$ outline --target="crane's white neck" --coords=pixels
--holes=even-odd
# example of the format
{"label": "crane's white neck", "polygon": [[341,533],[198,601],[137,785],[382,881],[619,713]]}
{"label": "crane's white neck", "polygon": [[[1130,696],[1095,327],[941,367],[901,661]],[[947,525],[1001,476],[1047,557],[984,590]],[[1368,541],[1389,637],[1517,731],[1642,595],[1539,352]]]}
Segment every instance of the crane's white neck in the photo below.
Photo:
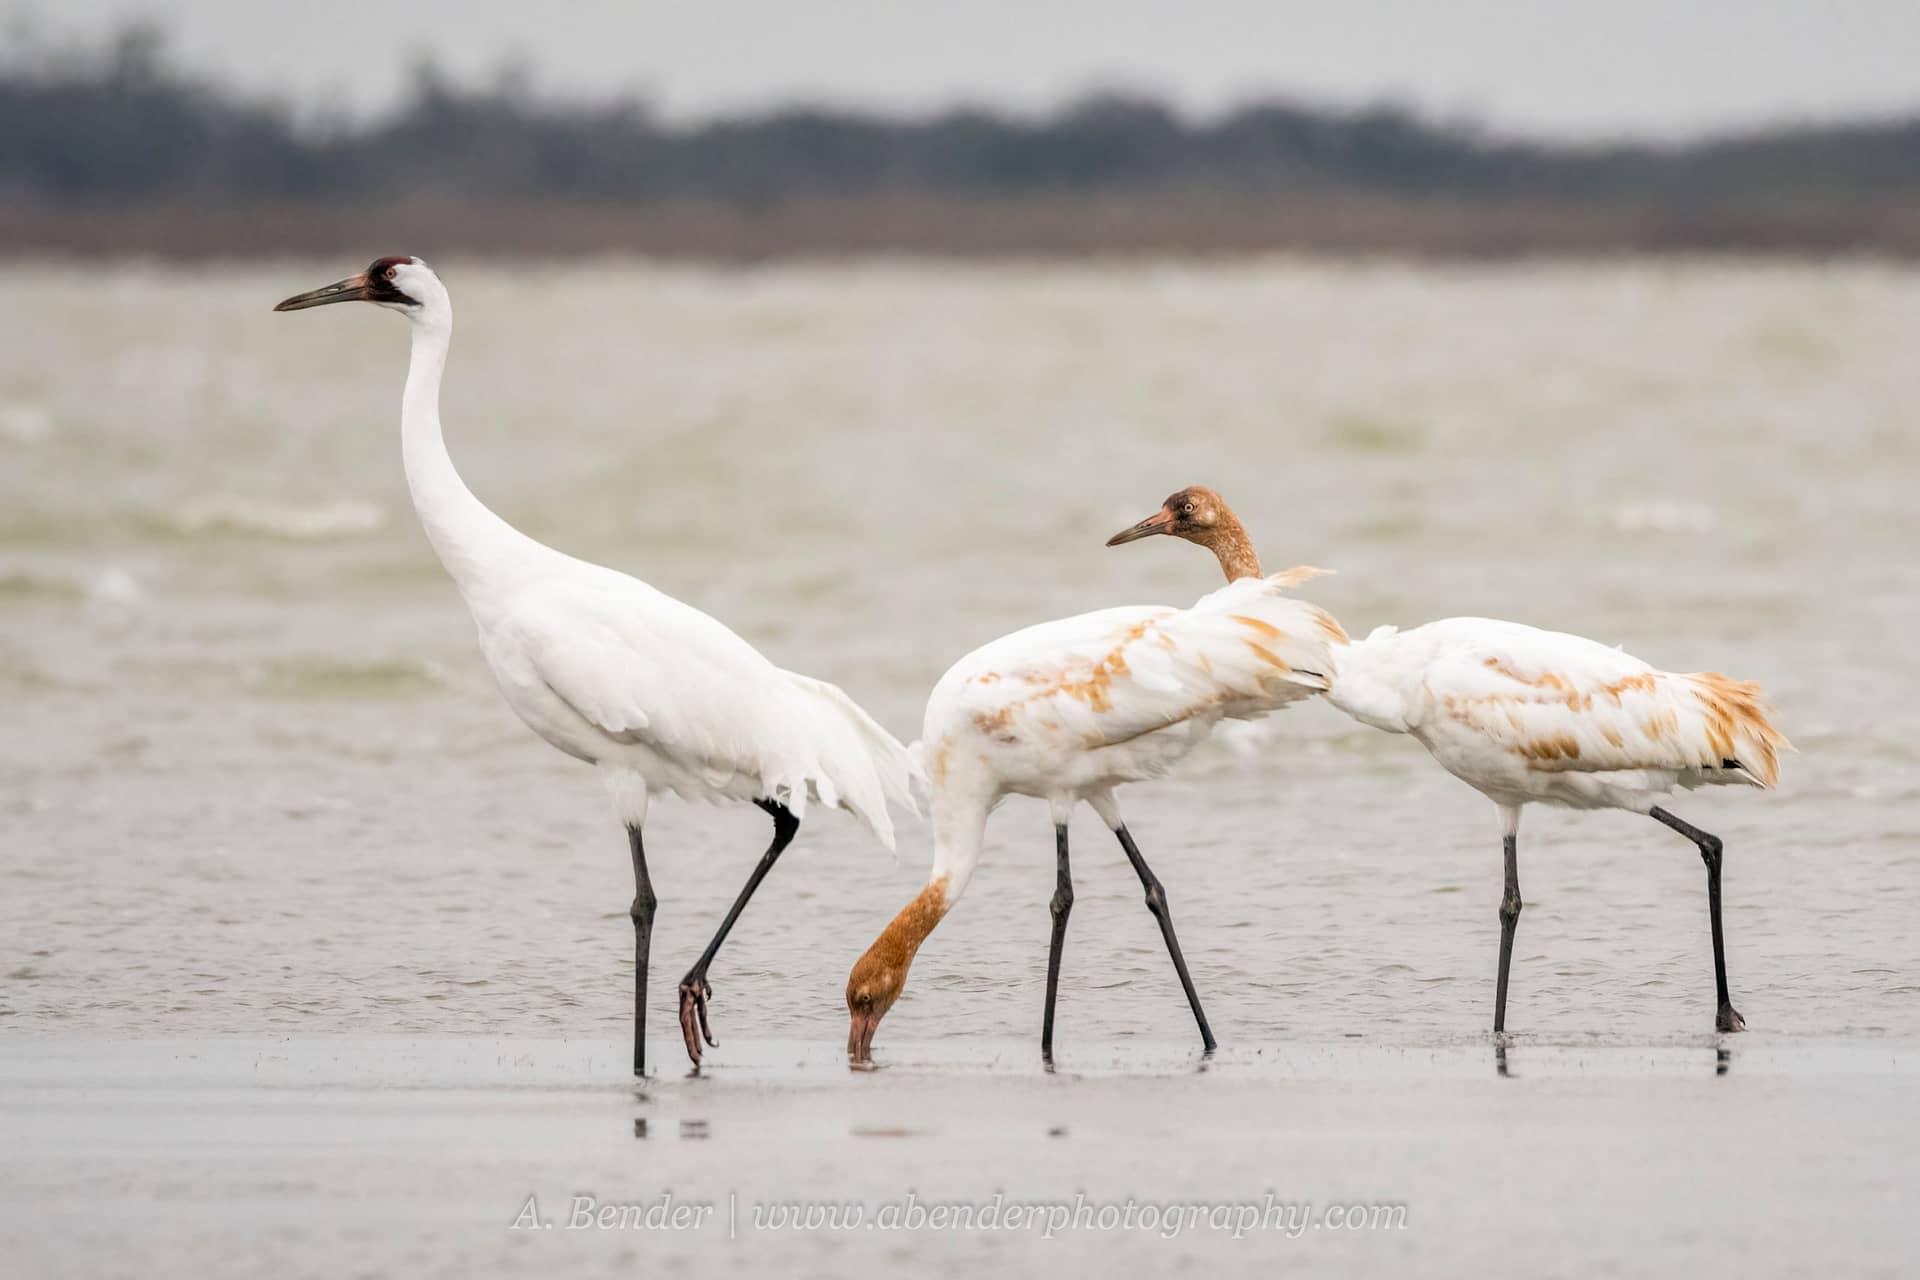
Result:
{"label": "crane's white neck", "polygon": [[944,881],[945,905],[949,909],[964,892],[977,866],[982,851],[985,824],[992,802],[973,796],[940,795],[936,785],[936,793],[931,799],[929,816],[934,845],[934,857],[929,883]]}
{"label": "crane's white neck", "polygon": [[445,446],[439,408],[439,395],[452,333],[451,309],[442,301],[411,316],[412,348],[402,407],[402,447],[405,472],[416,512],[441,562],[472,607],[505,582],[529,549],[538,546],[484,506],[466,486],[454,466]]}

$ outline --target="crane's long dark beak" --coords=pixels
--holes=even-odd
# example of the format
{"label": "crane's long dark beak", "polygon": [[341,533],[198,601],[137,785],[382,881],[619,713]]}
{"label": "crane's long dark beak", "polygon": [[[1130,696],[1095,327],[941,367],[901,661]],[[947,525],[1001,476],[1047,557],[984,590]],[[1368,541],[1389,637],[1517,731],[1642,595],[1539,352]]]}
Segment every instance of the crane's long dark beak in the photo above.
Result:
{"label": "crane's long dark beak", "polygon": [[371,283],[363,272],[321,288],[287,298],[276,305],[273,311],[280,312],[293,311],[340,302],[371,300]]}
{"label": "crane's long dark beak", "polygon": [[1120,545],[1154,535],[1170,533],[1174,522],[1173,513],[1163,507],[1160,511],[1111,537],[1105,544],[1110,547]]}

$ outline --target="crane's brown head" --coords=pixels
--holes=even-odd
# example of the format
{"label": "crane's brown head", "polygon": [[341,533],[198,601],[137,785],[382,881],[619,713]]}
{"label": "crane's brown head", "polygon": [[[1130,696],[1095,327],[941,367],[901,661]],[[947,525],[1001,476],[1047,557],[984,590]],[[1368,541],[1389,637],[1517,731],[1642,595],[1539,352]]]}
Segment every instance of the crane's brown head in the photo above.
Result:
{"label": "crane's brown head", "polygon": [[870,1064],[872,1040],[881,1020],[900,997],[915,953],[946,911],[946,880],[943,876],[929,883],[913,901],[906,905],[854,965],[845,991],[850,1018],[848,1057],[853,1064]]}
{"label": "crane's brown head", "polygon": [[880,1021],[898,999],[903,989],[910,956],[897,961],[891,956],[875,954],[881,944],[877,943],[858,960],[850,975],[845,996],[851,1021],[847,1049],[850,1063],[865,1065],[871,1062],[871,1045]]}
{"label": "crane's brown head", "polygon": [[285,299],[274,307],[275,312],[301,310],[340,302],[363,301],[404,309],[419,307],[425,300],[422,277],[432,280],[432,273],[420,259],[407,256],[388,256],[375,259],[366,270],[330,285]]}
{"label": "crane's brown head", "polygon": [[1208,531],[1219,526],[1223,513],[1231,519],[1231,511],[1217,492],[1202,486],[1188,486],[1167,497],[1159,511],[1110,538],[1106,545],[1116,546],[1157,534],[1165,534],[1200,541]]}
{"label": "crane's brown head", "polygon": [[1214,550],[1228,579],[1260,575],[1259,561],[1241,523],[1223,498],[1216,492],[1203,486],[1189,486],[1170,495],[1155,514],[1114,535],[1105,545],[1116,546],[1158,534],[1172,535]]}

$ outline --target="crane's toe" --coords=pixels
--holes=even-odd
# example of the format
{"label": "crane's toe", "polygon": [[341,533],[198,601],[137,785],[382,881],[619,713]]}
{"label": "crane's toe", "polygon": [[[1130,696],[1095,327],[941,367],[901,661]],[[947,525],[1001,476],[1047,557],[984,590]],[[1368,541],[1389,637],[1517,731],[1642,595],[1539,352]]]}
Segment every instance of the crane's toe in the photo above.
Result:
{"label": "crane's toe", "polygon": [[1723,1004],[1718,1011],[1716,1019],[1716,1027],[1719,1032],[1737,1032],[1746,1030],[1744,1018],[1729,1004]]}
{"label": "crane's toe", "polygon": [[702,1058],[702,1039],[709,1047],[717,1047],[717,1041],[712,1037],[708,1023],[707,1001],[711,993],[711,987],[704,977],[690,977],[679,985],[680,1002],[679,1019],[688,1053],[693,1063],[698,1066]]}

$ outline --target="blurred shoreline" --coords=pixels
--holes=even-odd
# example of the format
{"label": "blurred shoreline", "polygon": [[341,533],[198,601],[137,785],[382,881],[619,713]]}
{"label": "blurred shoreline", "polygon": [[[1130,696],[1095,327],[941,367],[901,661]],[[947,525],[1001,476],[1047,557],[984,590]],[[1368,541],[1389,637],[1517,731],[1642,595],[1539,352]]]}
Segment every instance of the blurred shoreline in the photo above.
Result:
{"label": "blurred shoreline", "polygon": [[0,257],[158,257],[191,260],[228,255],[362,255],[402,245],[423,253],[555,257],[617,255],[720,262],[897,255],[940,258],[1213,257],[1283,254],[1494,260],[1507,258],[1707,255],[1912,258],[1920,255],[1920,206],[1862,210],[1845,220],[1824,212],[1617,210],[1549,203],[1479,204],[1453,199],[1396,200],[1316,197],[1259,205],[1220,200],[912,198],[800,199],[761,209],[691,201],[640,207],[605,203],[504,201],[491,204],[437,200],[305,205],[276,201],[212,204],[168,201],[58,206],[13,202],[0,207]]}
{"label": "blurred shoreline", "polygon": [[1479,258],[1688,252],[1920,255],[1920,117],[1774,126],[1680,142],[1554,143],[1500,135],[1385,104],[1341,109],[1268,95],[1206,120],[1187,118],[1150,93],[1100,92],[1038,117],[977,105],[921,116],[883,115],[801,104],[693,124],[664,123],[641,99],[570,100],[539,95],[510,73],[482,86],[455,83],[429,61],[414,68],[408,101],[377,119],[316,118],[286,102],[255,100],[171,60],[161,28],[135,23],[94,47],[56,48],[18,36],[0,49],[0,257],[55,253],[200,257],[229,253],[355,254],[404,242],[429,253],[633,254],[724,260],[893,253],[936,256],[1217,255],[1282,252]]}

